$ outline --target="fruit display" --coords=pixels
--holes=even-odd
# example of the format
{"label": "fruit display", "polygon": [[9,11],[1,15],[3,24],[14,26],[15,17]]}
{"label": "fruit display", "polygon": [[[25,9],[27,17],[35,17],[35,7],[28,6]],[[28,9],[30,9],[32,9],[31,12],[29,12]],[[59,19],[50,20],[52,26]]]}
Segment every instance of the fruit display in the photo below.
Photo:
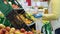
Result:
{"label": "fruit display", "polygon": [[[25,23],[26,25],[27,23],[27,25],[32,23],[33,21],[27,18],[22,15],[20,15],[20,16]],[[20,20],[18,16],[17,18]]]}
{"label": "fruit display", "polygon": [[6,27],[5,25],[1,24],[0,25],[0,34],[35,34],[31,31],[27,31],[23,28],[19,29],[15,29],[13,26],[12,28],[8,26]]}

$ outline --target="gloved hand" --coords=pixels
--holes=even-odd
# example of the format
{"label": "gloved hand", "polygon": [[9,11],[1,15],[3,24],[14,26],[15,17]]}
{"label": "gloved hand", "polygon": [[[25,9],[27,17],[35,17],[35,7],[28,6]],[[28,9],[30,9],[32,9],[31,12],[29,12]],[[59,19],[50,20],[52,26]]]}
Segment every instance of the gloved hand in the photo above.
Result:
{"label": "gloved hand", "polygon": [[41,18],[42,16],[42,14],[34,14],[32,15],[36,18]]}

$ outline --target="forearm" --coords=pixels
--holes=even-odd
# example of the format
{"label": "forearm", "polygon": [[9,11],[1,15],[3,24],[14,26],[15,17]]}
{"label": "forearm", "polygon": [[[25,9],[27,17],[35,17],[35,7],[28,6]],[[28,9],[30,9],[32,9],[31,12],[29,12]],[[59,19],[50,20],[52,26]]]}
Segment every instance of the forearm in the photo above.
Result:
{"label": "forearm", "polygon": [[43,14],[43,19],[49,20],[53,20],[58,19],[58,15],[56,14]]}

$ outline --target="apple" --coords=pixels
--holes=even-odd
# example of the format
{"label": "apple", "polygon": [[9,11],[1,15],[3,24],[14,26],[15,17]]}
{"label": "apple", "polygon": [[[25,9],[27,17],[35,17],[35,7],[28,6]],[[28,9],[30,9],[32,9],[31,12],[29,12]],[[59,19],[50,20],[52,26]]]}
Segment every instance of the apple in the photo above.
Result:
{"label": "apple", "polygon": [[7,30],[5,29],[1,29],[3,34],[5,34]]}
{"label": "apple", "polygon": [[5,25],[1,24],[0,25],[0,29],[6,28],[5,27]]}
{"label": "apple", "polygon": [[12,27],[9,32],[9,34],[14,34],[15,28]]}
{"label": "apple", "polygon": [[35,34],[33,32],[29,31],[28,34]]}
{"label": "apple", "polygon": [[19,30],[15,30],[14,34],[20,34],[20,31]]}
{"label": "apple", "polygon": [[5,34],[9,34],[8,30],[7,32],[6,30]]}
{"label": "apple", "polygon": [[1,11],[0,13],[0,18],[4,18],[4,13],[3,15]]}
{"label": "apple", "polygon": [[1,34],[9,34],[9,32],[5,29],[1,29]]}
{"label": "apple", "polygon": [[9,26],[5,28],[7,31],[10,31],[10,27]]}
{"label": "apple", "polygon": [[3,34],[2,30],[0,30],[0,34]]}
{"label": "apple", "polygon": [[21,33],[19,34],[23,34],[25,33]]}
{"label": "apple", "polygon": [[17,5],[13,4],[12,7],[15,8],[19,8]]}
{"label": "apple", "polygon": [[9,32],[12,33],[15,31],[15,28],[11,28]]}
{"label": "apple", "polygon": [[24,34],[28,34],[27,30],[26,32],[25,30]]}
{"label": "apple", "polygon": [[23,28],[20,30],[23,34],[25,31],[25,29]]}

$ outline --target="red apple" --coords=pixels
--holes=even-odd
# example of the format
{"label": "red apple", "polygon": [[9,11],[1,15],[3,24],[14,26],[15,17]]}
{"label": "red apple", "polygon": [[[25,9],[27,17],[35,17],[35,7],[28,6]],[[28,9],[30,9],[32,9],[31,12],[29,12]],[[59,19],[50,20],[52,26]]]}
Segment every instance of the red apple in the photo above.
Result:
{"label": "red apple", "polygon": [[28,34],[27,30],[26,32],[25,30],[24,34]]}
{"label": "red apple", "polygon": [[0,30],[0,34],[3,34],[2,30]]}
{"label": "red apple", "polygon": [[33,32],[29,31],[28,34],[33,34]]}
{"label": "red apple", "polygon": [[25,31],[25,29],[23,28],[20,30],[23,34]]}
{"label": "red apple", "polygon": [[10,31],[10,27],[9,26],[5,28],[7,31]]}
{"label": "red apple", "polygon": [[3,34],[5,34],[7,30],[6,29],[2,29]]}
{"label": "red apple", "polygon": [[8,30],[7,32],[6,30],[5,34],[9,34]]}
{"label": "red apple", "polygon": [[9,34],[9,32],[5,29],[0,29],[2,30],[2,34]]}

